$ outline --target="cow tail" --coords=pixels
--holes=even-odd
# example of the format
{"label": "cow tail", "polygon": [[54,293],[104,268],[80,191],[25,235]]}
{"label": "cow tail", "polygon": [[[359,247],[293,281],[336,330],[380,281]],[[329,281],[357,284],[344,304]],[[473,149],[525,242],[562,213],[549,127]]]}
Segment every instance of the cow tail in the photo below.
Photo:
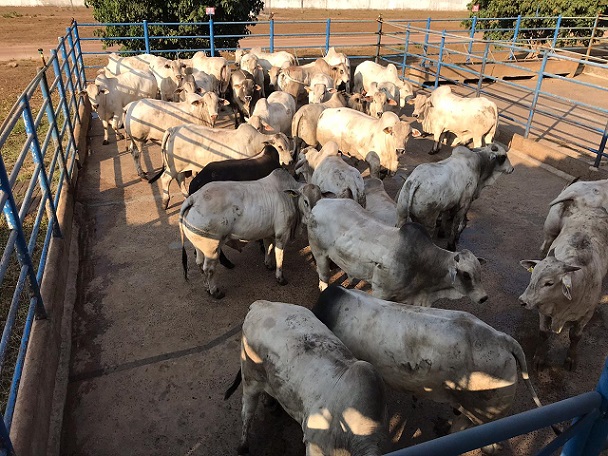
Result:
{"label": "cow tail", "polygon": [[193,204],[191,197],[187,197],[182,206],[180,210],[179,220],[180,236],[182,248],[182,265],[184,273],[184,280],[188,281],[188,274],[187,252],[186,252],[184,239],[185,237],[183,227],[183,220],[189,210]]}
{"label": "cow tail", "polygon": [[239,369],[234,380],[232,384],[225,393],[224,397],[224,401],[230,398],[231,396],[236,390],[240,384],[242,380],[241,371],[241,369]]}
{"label": "cow tail", "polygon": [[292,151],[292,157],[295,161],[301,147],[302,141],[299,135],[300,131],[300,122],[302,118],[302,114],[297,111],[292,121],[292,135],[294,142],[294,147]]}
{"label": "cow tail", "polygon": [[230,84],[230,78],[228,74],[229,69],[227,65],[224,65],[221,70],[220,75],[221,80],[220,83],[220,90],[221,94],[222,94],[226,93],[228,89],[228,85]]}
{"label": "cow tail", "polygon": [[169,138],[173,132],[173,128],[168,128],[165,132],[162,139],[161,144],[161,153],[163,160],[163,165],[160,171],[149,179],[148,182],[151,184],[157,181],[161,176],[167,167],[167,150],[166,145]]}
{"label": "cow tail", "polygon": [[[509,336],[507,336],[509,342],[511,346],[511,351],[516,361],[519,366],[521,372],[521,376],[537,407],[542,407],[542,404],[530,380],[525,355],[519,343]],[[550,425],[556,435],[559,435],[563,432],[554,425]]]}
{"label": "cow tail", "polygon": [[125,109],[123,107],[122,114],[122,120],[123,128],[125,132],[124,138],[125,150],[128,150],[128,138],[131,138],[130,131],[127,130],[126,115],[127,114]]}
{"label": "cow tail", "polygon": [[[496,104],[493,104],[493,108],[495,116],[495,122],[489,133],[486,137],[486,144],[490,143],[489,142],[493,142],[495,138],[498,125],[499,116],[498,115],[498,110]],[[491,140],[489,141],[487,140],[491,138]]]}

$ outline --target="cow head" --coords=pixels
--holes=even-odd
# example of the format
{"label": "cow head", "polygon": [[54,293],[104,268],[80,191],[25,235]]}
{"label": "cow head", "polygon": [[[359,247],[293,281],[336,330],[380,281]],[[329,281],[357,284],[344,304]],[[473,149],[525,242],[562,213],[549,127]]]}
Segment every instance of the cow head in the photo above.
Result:
{"label": "cow head", "polygon": [[474,303],[484,303],[488,297],[486,292],[481,282],[481,264],[485,263],[484,259],[475,257],[471,251],[465,249],[454,254],[450,265],[448,266],[450,278],[454,289],[463,296],[468,296]]}
{"label": "cow head", "polygon": [[[561,303],[568,304],[573,298],[573,284],[576,272],[580,267],[568,264],[556,258],[553,251],[552,249],[544,260],[523,260],[519,263],[531,273],[530,283],[524,292],[519,298],[520,303],[528,309],[532,309],[537,308],[539,312],[545,315],[551,316],[559,305]],[[557,320],[552,323],[552,330],[557,333],[561,332],[563,326]]]}
{"label": "cow head", "polygon": [[608,210],[608,181],[604,180],[591,182],[583,181],[574,183],[569,186],[559,194],[559,196],[550,203],[550,206],[568,201],[574,202],[577,206],[598,207],[602,207]]}
{"label": "cow head", "polygon": [[370,116],[376,118],[380,118],[385,110],[389,110],[391,106],[397,106],[397,102],[391,99],[387,96],[386,92],[380,90],[375,92],[366,94],[365,99],[369,103],[368,107],[368,111]]}
{"label": "cow head", "polygon": [[100,106],[105,106],[105,98],[109,93],[108,88],[104,85],[98,82],[94,83],[88,84],[86,90],[80,92],[80,95],[88,97],[89,100],[93,109],[97,112]]}
{"label": "cow head", "polygon": [[179,101],[186,101],[187,97],[187,94],[194,93],[202,93],[197,86],[196,82],[192,73],[188,73],[180,82],[180,84],[175,91],[175,96],[173,97]]}
{"label": "cow head", "polygon": [[339,87],[343,82],[345,85],[348,89],[350,82],[350,75],[349,71],[343,63],[332,66],[330,71],[336,87]]}
{"label": "cow head", "polygon": [[318,186],[311,184],[306,184],[298,189],[285,190],[285,193],[293,197],[298,199],[297,204],[301,217],[302,223],[307,224],[309,221],[311,212],[317,202],[323,197],[320,189]]}
{"label": "cow head", "polygon": [[387,150],[392,155],[383,159],[387,162],[383,163],[391,176],[396,173],[398,165],[398,157],[405,153],[407,143],[411,135],[417,137],[422,135],[417,129],[412,129],[409,123],[401,120],[394,112],[384,112],[379,121],[382,128],[382,133],[386,135],[385,140],[387,146]]}
{"label": "cow head", "polygon": [[268,139],[263,144],[269,144],[275,147],[279,154],[279,161],[281,165],[286,166],[292,163],[293,159],[291,152],[290,142],[286,135],[282,133],[277,133],[272,135],[268,135]]}
{"label": "cow head", "polygon": [[365,100],[363,95],[358,93],[353,93],[348,99],[348,100],[347,104],[349,108],[354,109],[361,112],[365,112],[365,108],[364,103]]}
{"label": "cow head", "polygon": [[399,93],[400,107],[403,108],[406,104],[410,103],[413,98],[414,100],[414,93],[412,85],[406,81],[401,81],[398,85]]}
{"label": "cow head", "polygon": [[315,84],[311,87],[305,87],[306,91],[308,92],[310,104],[318,103],[322,103],[328,99],[332,94],[337,92],[335,88],[328,88],[326,84]]}
{"label": "cow head", "polygon": [[431,105],[430,100],[428,95],[419,94],[413,99],[409,99],[406,103],[414,105],[414,109],[412,115],[413,117],[418,119],[421,121],[425,119],[428,111]]}

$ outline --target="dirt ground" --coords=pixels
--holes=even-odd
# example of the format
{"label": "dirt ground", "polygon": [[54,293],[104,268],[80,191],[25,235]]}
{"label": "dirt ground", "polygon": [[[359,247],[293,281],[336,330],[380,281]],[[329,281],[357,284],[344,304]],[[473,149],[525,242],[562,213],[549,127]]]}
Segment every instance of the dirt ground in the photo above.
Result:
{"label": "dirt ground", "polygon": [[[248,246],[243,253],[226,252],[236,264],[235,270],[219,270],[219,280],[229,293],[221,302],[209,298],[189,248],[190,282],[182,280],[177,215],[182,198],[174,182],[171,207],[166,212],[161,208],[159,187],[139,180],[123,142],[103,146],[99,121],[94,121],[90,154],[84,170],[77,204],[82,234],[81,255],[83,260],[79,278],[80,298],[75,312],[69,394],[65,411],[62,453],[66,455],[225,455],[234,454],[240,432],[240,390],[226,403],[221,398],[238,370],[240,325],[251,302],[258,298],[313,306],[318,294],[316,273],[304,234],[288,247],[285,256],[285,272],[289,285],[278,286],[255,246]],[[567,182],[539,166],[519,151],[509,154],[516,171],[484,190],[469,214],[470,222],[459,245],[488,260],[482,277],[490,299],[481,306],[463,300],[438,302],[436,307],[466,310],[519,340],[530,360],[537,341],[538,315],[521,308],[516,300],[528,283],[529,275],[518,263],[523,258],[537,258],[548,203]],[[608,308],[600,305],[579,347],[581,363],[575,372],[564,371],[560,364],[565,354],[566,334],[556,338],[551,353],[552,366],[531,376],[543,403],[550,403],[594,389],[608,349]],[[4,7],[0,9],[0,49],[12,48],[14,60],[39,47],[53,48],[56,36],[62,35],[72,16],[81,21],[92,21],[91,10],[38,7],[34,9]],[[421,400],[415,405],[408,394],[389,394],[390,437],[382,445],[386,452],[435,438],[452,414],[449,407]],[[260,408],[252,429],[252,454],[260,456],[293,456],[304,453],[299,426],[284,414],[274,415]],[[0,62],[0,85],[4,95],[0,110],[1,118],[34,74],[38,60],[18,60],[16,69]],[[501,455],[530,455],[551,439],[551,433],[544,431],[505,442]],[[429,140],[411,141],[399,175],[406,177],[418,163],[445,158],[450,153],[446,148],[436,157],[428,157]],[[532,409],[533,403],[522,383],[512,413]],[[157,147],[145,159],[147,169],[158,169],[161,161]],[[390,194],[394,195],[404,179],[397,177],[385,181]],[[318,12],[319,18],[327,17],[326,12]],[[367,12],[373,19],[378,12]]]}

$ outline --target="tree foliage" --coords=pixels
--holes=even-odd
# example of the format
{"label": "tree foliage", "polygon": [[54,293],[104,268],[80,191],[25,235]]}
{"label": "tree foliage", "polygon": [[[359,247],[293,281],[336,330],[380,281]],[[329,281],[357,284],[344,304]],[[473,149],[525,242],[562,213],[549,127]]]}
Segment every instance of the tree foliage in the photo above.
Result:
{"label": "tree foliage", "polygon": [[[141,23],[137,25],[111,25],[97,31],[97,35],[108,39],[105,43],[109,46],[120,44],[122,50],[145,51],[144,39],[130,40],[112,39],[122,37],[144,37],[142,22],[146,20],[150,23],[182,23],[178,25],[148,25],[151,51],[190,49],[198,50],[210,48],[209,35],[209,26],[199,22],[207,22],[210,18],[206,13],[206,7],[215,7],[214,22],[254,22],[263,7],[263,0],[206,0],[202,1],[186,0],[86,0],[86,6],[94,8],[93,17],[101,23]],[[214,48],[235,48],[240,38],[250,33],[249,24],[232,24],[228,25],[214,26]],[[217,35],[235,35],[235,37],[223,37]],[[187,36],[187,38],[170,38],[178,36]],[[181,58],[189,54],[180,52]],[[151,38],[156,36],[164,38]]]}
{"label": "tree foliage", "polygon": [[[490,29],[484,32],[484,39],[501,40],[511,40],[513,36],[513,31],[516,25],[518,15],[522,16],[518,40],[529,40],[542,41],[553,38],[557,21],[557,16],[562,15],[558,45],[569,45],[578,42],[589,42],[584,38],[590,38],[596,14],[603,14],[608,7],[608,0],[473,0],[467,5],[471,15],[480,18],[501,18],[496,20],[478,22],[477,28]],[[479,11],[472,11],[474,5],[478,5]],[[465,25],[471,28],[471,21],[467,21]],[[602,35],[596,32],[596,36]]]}

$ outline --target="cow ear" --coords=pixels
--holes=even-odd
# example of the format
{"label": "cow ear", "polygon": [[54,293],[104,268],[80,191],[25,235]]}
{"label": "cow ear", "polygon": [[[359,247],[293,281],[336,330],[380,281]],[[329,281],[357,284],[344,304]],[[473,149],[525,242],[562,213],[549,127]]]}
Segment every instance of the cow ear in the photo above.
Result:
{"label": "cow ear", "polygon": [[388,134],[392,134],[393,130],[393,128],[391,127],[385,127],[383,130],[384,133]]}
{"label": "cow ear", "polygon": [[406,103],[410,105],[414,105],[415,103],[415,99],[413,98],[411,98],[407,100]]}
{"label": "cow ear", "polygon": [[481,257],[477,257],[478,261],[479,261],[480,265],[484,265],[487,261],[486,259]]}
{"label": "cow ear", "polygon": [[299,192],[296,190],[290,189],[286,189],[288,190],[284,190],[284,194],[285,193],[290,196],[294,198],[296,198],[299,196]]}
{"label": "cow ear", "polygon": [[100,88],[100,93],[107,94],[109,94],[110,93],[108,89],[106,88]]}
{"label": "cow ear", "polygon": [[373,97],[371,96],[366,96],[364,97],[365,101],[371,102],[372,100],[373,102]]}
{"label": "cow ear", "polygon": [[83,90],[79,92],[79,95],[83,97],[84,97],[88,96],[88,92],[85,90]]}
{"label": "cow ear", "polygon": [[417,129],[413,128],[411,132],[411,136],[414,137],[421,137],[422,135],[422,133]]}
{"label": "cow ear", "polygon": [[397,102],[395,100],[391,99],[388,102],[389,105],[393,106],[397,106]]}
{"label": "cow ear", "polygon": [[254,87],[255,90],[257,91],[261,90],[261,85],[260,87],[257,83]]}
{"label": "cow ear", "polygon": [[529,272],[531,273],[532,272],[534,268],[539,262],[538,260],[521,260],[520,263],[521,266]]}
{"label": "cow ear", "polygon": [[230,104],[230,102],[228,100],[224,99],[220,99],[220,104],[224,105],[225,106],[229,106]]}
{"label": "cow ear", "polygon": [[332,93],[336,93],[337,91],[338,90],[334,88],[330,88],[332,89],[327,90],[327,92]]}
{"label": "cow ear", "polygon": [[306,86],[304,88],[309,94],[312,90],[310,87]]}
{"label": "cow ear", "polygon": [[234,83],[233,88],[237,90],[241,88],[241,84],[235,84]]}
{"label": "cow ear", "polygon": [[263,127],[265,131],[269,131],[273,132],[275,131],[273,127],[267,124],[263,124]]}
{"label": "cow ear", "polygon": [[566,274],[562,277],[561,281],[562,283],[562,291],[564,295],[565,296],[566,296],[568,300],[572,300],[572,294],[571,296],[572,286],[572,279],[571,274]]}

